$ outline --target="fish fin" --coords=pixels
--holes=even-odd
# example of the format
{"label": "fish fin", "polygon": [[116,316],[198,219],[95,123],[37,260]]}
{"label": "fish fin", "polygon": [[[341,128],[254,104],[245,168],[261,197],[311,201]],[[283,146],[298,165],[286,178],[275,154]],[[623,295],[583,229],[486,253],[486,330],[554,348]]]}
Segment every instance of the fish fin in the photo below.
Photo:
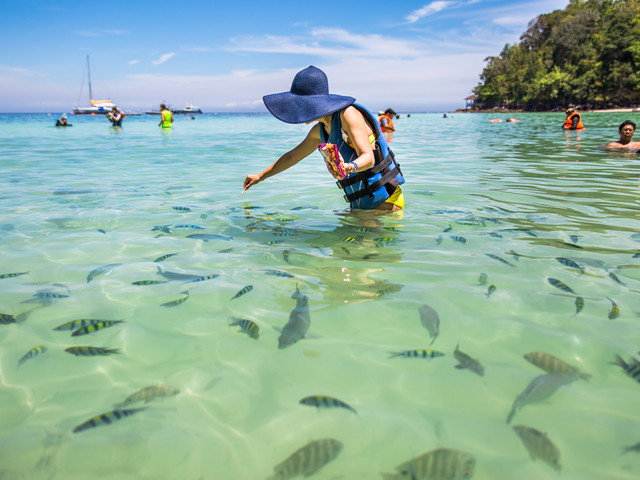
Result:
{"label": "fish fin", "polygon": [[459,369],[464,369],[465,367],[461,364],[456,365],[454,368]]}
{"label": "fish fin", "polygon": [[437,335],[433,336],[431,341],[430,344],[431,346],[434,343],[438,335],[436,334]]}

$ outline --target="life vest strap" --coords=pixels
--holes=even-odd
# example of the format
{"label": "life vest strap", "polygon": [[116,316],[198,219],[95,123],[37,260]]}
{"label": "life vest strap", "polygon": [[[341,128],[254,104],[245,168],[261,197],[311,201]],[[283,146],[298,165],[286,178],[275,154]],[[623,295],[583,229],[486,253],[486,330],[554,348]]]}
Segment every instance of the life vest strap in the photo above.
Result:
{"label": "life vest strap", "polygon": [[[395,156],[391,150],[389,150],[389,155],[370,169],[358,173],[354,175],[336,182],[339,188],[343,189],[360,181],[364,181],[366,184],[366,179],[379,173],[389,166],[392,160],[395,160]],[[379,147],[374,151],[374,155],[379,154],[381,157],[381,150]]]}

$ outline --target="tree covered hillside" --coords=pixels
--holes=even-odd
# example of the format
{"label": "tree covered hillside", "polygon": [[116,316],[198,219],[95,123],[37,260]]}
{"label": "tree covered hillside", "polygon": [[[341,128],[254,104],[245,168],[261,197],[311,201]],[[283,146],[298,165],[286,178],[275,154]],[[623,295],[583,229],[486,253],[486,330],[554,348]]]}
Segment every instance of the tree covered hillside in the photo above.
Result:
{"label": "tree covered hillside", "polygon": [[640,0],[571,0],[569,5],[564,9],[541,15],[530,22],[527,30],[520,38],[520,43],[512,45],[506,44],[500,55],[486,58],[487,64],[480,77],[481,81],[474,89],[480,108],[488,108],[500,105],[509,108],[522,108],[526,110],[547,110],[572,104],[581,105],[588,108],[599,108],[636,105],[640,104]]}

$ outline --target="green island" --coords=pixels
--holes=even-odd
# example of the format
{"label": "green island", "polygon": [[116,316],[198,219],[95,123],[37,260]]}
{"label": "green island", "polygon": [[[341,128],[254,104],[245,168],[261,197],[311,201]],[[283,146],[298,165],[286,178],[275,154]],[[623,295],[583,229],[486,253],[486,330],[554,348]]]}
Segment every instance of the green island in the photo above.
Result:
{"label": "green island", "polygon": [[499,55],[486,58],[487,63],[480,76],[480,83],[473,88],[471,111],[547,111],[574,105],[586,110],[637,107],[640,103],[640,0],[571,0],[565,9],[538,16],[531,21],[517,44],[506,44]]}

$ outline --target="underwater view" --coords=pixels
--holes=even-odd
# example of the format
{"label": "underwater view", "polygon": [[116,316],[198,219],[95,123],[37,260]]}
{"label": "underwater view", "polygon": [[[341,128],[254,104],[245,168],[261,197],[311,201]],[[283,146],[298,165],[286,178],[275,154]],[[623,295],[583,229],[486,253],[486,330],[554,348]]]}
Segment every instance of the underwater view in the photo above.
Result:
{"label": "underwater view", "polygon": [[401,114],[389,143],[405,177],[405,211],[382,215],[349,209],[319,153],[242,193],[245,175],[260,172],[305,137],[310,126],[285,124],[266,114],[177,115],[172,129],[162,131],[153,116],[128,117],[119,129],[101,117],[69,116],[70,128],[57,128],[52,115],[0,115],[0,413],[0,479],[129,480],[336,479],[638,479],[640,470],[640,153],[601,147],[618,138],[618,125],[637,113],[582,113],[586,131],[563,131],[564,113],[518,113],[519,123],[490,123],[498,114]]}

